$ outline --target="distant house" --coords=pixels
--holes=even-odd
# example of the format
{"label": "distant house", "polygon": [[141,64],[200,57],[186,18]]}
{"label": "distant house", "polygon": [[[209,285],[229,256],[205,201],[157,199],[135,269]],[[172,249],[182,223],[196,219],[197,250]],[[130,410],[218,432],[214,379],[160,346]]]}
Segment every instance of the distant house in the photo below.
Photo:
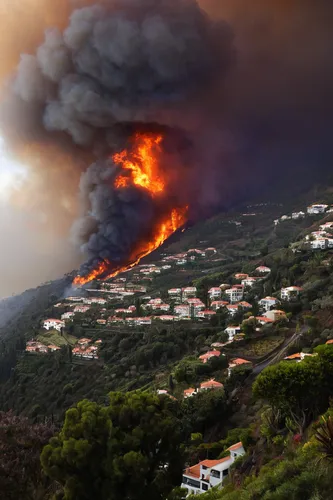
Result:
{"label": "distant house", "polygon": [[75,313],[73,312],[66,312],[61,315],[61,320],[66,321],[64,320],[69,320],[75,316]]}
{"label": "distant house", "polygon": [[165,322],[172,322],[176,320],[177,318],[176,316],[172,315],[161,315],[154,318]]}
{"label": "distant house", "polygon": [[51,318],[43,321],[43,328],[47,330],[54,329],[60,332],[62,328],[66,327],[65,326],[65,322],[61,320],[52,318]]}
{"label": "distant house", "polygon": [[[259,324],[264,325],[272,324],[274,321],[265,315],[263,316],[259,316],[255,317],[255,319]],[[250,318],[248,319],[253,319],[251,318]]]}
{"label": "distant house", "polygon": [[219,357],[221,354],[221,352],[216,350],[212,351],[209,351],[206,353],[200,356],[199,357],[199,358],[204,364],[208,362],[211,358],[215,357]]}
{"label": "distant house", "polygon": [[215,381],[215,379],[211,379],[211,380],[204,382],[200,384],[200,391],[202,391],[214,389],[221,389],[224,387],[222,383]]}
{"label": "distant house", "polygon": [[323,213],[325,213],[325,212],[328,207],[328,205],[324,204],[314,204],[307,207],[307,213],[310,215],[315,215]]}
{"label": "distant house", "polygon": [[311,248],[313,250],[324,250],[328,248],[329,246],[329,240],[326,238],[319,238],[310,242]]}
{"label": "distant house", "polygon": [[333,228],[333,221],[329,221],[331,222],[327,222],[321,225],[320,224],[320,229],[323,231],[327,231],[325,230]]}
{"label": "distant house", "polygon": [[280,310],[270,310],[265,313],[264,314],[263,316],[274,322],[285,319],[287,319],[286,313],[284,311]]}
{"label": "distant house", "polygon": [[48,347],[43,344],[39,342],[33,341],[29,341],[26,345],[26,352],[40,353],[44,353],[44,354],[48,352]]}
{"label": "distant house", "polygon": [[305,357],[312,357],[317,355],[318,354],[314,354],[299,352],[301,353],[296,353],[291,355],[284,358],[284,360],[289,361],[294,361],[299,362],[305,359]]}
{"label": "distant house", "polygon": [[189,389],[185,389],[183,393],[184,399],[186,399],[193,396],[195,393],[196,395],[196,390],[193,388],[187,388]]}
{"label": "distant house", "polygon": [[245,287],[253,287],[255,284],[257,280],[257,278],[253,277],[249,277],[241,281],[241,284]]}
{"label": "distant house", "polygon": [[96,322],[97,324],[102,325],[106,325],[107,321],[106,319],[100,318],[101,319],[97,319]]}
{"label": "distant house", "polygon": [[271,269],[269,267],[265,266],[260,266],[256,268],[255,271],[262,274],[267,274],[271,272]]}
{"label": "distant house", "polygon": [[232,372],[233,369],[240,366],[245,366],[252,367],[252,363],[250,361],[240,358],[234,358],[236,359],[232,359],[229,363],[228,370],[228,376],[230,376]]}
{"label": "distant house", "polygon": [[235,277],[236,280],[241,280],[246,279],[250,276],[248,274],[244,273],[236,273],[234,277]]}
{"label": "distant house", "polygon": [[77,305],[79,306],[75,306],[74,311],[74,313],[86,313],[88,310],[89,312],[90,306],[86,305]]}
{"label": "distant house", "polygon": [[215,311],[216,311],[225,307],[228,305],[228,302],[224,301],[213,301],[211,304],[211,308]]}
{"label": "distant house", "polygon": [[276,307],[279,303],[278,299],[275,298],[270,296],[266,296],[268,297],[265,297],[258,302],[259,305],[263,310],[268,311],[272,309],[270,308]]}
{"label": "distant house", "polygon": [[239,310],[239,308],[238,304],[228,304],[226,307],[226,308],[228,312],[232,317],[236,315],[236,314]]}
{"label": "distant house", "polygon": [[303,218],[305,217],[305,213],[302,211],[298,211],[300,212],[293,212],[291,217],[293,218],[291,219],[298,219]]}
{"label": "distant house", "polygon": [[223,331],[228,334],[229,338],[229,341],[232,341],[235,335],[239,335],[237,334],[241,333],[241,327],[239,326],[229,326]]}
{"label": "distant house", "polygon": [[197,311],[195,317],[196,315],[196,318],[210,319],[212,316],[216,315],[216,311],[212,310],[199,310],[201,311]]}
{"label": "distant house", "polygon": [[209,289],[208,293],[210,300],[221,298],[222,291],[221,290],[219,287],[213,287]]}
{"label": "distant house", "polygon": [[249,303],[245,301],[242,301],[236,304],[239,308],[246,309],[251,309],[252,307],[253,306]]}
{"label": "distant house", "polygon": [[227,449],[229,455],[223,458],[215,460],[205,460],[191,467],[184,469],[181,487],[186,489],[189,495],[193,494],[195,495],[203,493],[214,487],[223,487],[223,481],[228,476],[230,467],[237,458],[245,454],[244,445],[240,442]]}
{"label": "distant house", "polygon": [[228,297],[231,303],[231,304],[237,302],[241,301],[243,299],[244,291],[244,286],[242,285],[236,285],[232,287],[226,290],[225,289],[225,293]]}
{"label": "distant house", "polygon": [[181,304],[183,305],[178,305],[174,307],[174,311],[175,315],[183,317],[190,317],[190,307],[189,305]]}
{"label": "distant house", "polygon": [[313,240],[322,239],[328,236],[328,235],[326,231],[314,231],[307,235],[306,234],[305,240],[308,241],[312,239]]}
{"label": "distant house", "polygon": [[186,287],[182,289],[182,293],[184,301],[187,298],[191,297],[195,297],[195,296],[197,292],[197,288],[195,287]]}
{"label": "distant house", "polygon": [[52,352],[53,352],[57,351],[61,349],[60,347],[52,344],[48,345],[47,348]]}
{"label": "distant house", "polygon": [[299,295],[303,289],[301,287],[295,286],[289,286],[291,287],[282,288],[280,292],[281,299],[287,301],[294,300],[292,299],[297,299]]}

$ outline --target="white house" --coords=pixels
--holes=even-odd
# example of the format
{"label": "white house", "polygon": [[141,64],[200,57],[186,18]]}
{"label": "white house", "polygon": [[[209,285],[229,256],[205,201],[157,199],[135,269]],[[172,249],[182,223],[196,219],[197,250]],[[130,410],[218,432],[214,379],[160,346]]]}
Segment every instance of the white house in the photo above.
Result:
{"label": "white house", "polygon": [[54,329],[60,332],[62,328],[66,327],[65,326],[65,322],[61,320],[52,318],[44,320],[43,324],[43,328],[47,330]]}
{"label": "white house", "polygon": [[229,338],[229,341],[232,341],[235,335],[240,334],[241,332],[241,327],[239,326],[229,326],[223,331],[228,334]]}
{"label": "white house", "polygon": [[324,250],[328,248],[329,244],[329,240],[326,238],[319,238],[310,242],[311,248],[313,250]]}
{"label": "white house", "polygon": [[228,304],[226,307],[226,308],[228,312],[232,317],[235,316],[239,309],[239,308],[238,304]]}
{"label": "white house", "polygon": [[243,298],[244,293],[244,289],[243,285],[236,285],[232,287],[226,290],[225,289],[225,293],[228,297],[230,302],[233,303],[241,301]]}
{"label": "white house", "polygon": [[321,225],[320,224],[320,229],[323,231],[327,231],[325,230],[330,229],[332,228],[333,230],[333,221],[329,221],[331,222],[327,222]]}
{"label": "white house", "polygon": [[219,287],[211,287],[208,292],[210,300],[213,300],[221,298],[222,291],[221,290]]}
{"label": "white house", "polygon": [[257,280],[257,278],[253,277],[249,277],[241,281],[241,284],[245,287],[253,287]]}
{"label": "white house", "polygon": [[258,303],[261,308],[266,311],[268,311],[275,307],[279,304],[279,302],[276,298],[268,296],[259,301]]}
{"label": "white house", "polygon": [[191,297],[195,297],[195,296],[197,292],[197,288],[195,287],[186,287],[182,289],[183,299],[184,299]]}
{"label": "white house", "polygon": [[282,288],[280,292],[281,299],[288,301],[297,298],[302,290],[302,288],[297,286],[289,286],[291,287]]}
{"label": "white house", "polygon": [[298,219],[303,218],[305,217],[305,213],[302,211],[298,211],[300,212],[293,212],[291,217],[293,218],[291,219]]}
{"label": "white house", "polygon": [[186,305],[182,304],[184,305],[179,305],[175,306],[174,311],[175,315],[182,317],[190,317],[190,306],[188,305]]}
{"label": "white house", "polygon": [[307,207],[307,213],[311,215],[315,215],[323,213],[325,213],[325,212],[328,207],[328,205],[324,204],[314,204],[312,205]]}
{"label": "white house", "polygon": [[208,310],[206,309],[204,310],[200,310],[195,313],[196,318],[200,318],[209,319],[213,316],[216,315],[216,311],[212,310]]}
{"label": "white house", "polygon": [[256,268],[255,271],[262,274],[267,274],[271,272],[271,269],[269,267],[265,266],[260,266]]}
{"label": "white house", "polygon": [[278,321],[283,319],[287,319],[286,313],[284,311],[280,310],[273,309],[266,312],[263,316],[273,321],[273,322]]}
{"label": "white house", "polygon": [[245,454],[244,445],[240,442],[226,449],[229,451],[229,456],[215,460],[205,460],[195,465],[184,470],[181,487],[187,489],[188,495],[193,494],[200,494],[205,492],[214,487],[223,487],[223,481],[228,476],[230,467],[237,458]]}
{"label": "white house", "polygon": [[61,320],[68,320],[75,316],[75,313],[73,312],[66,312],[61,315]]}
{"label": "white house", "polygon": [[170,298],[179,298],[181,295],[181,288],[173,288],[168,290],[168,294]]}

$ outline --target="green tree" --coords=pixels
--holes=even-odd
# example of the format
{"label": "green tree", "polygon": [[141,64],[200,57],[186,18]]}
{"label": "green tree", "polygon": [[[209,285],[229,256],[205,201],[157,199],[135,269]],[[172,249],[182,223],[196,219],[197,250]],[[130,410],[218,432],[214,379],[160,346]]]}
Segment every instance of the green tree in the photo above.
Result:
{"label": "green tree", "polygon": [[180,483],[182,468],[182,454],[180,450],[182,439],[182,427],[180,421],[176,416],[176,403],[167,398],[162,398],[151,394],[134,392],[125,394],[119,393],[111,393],[109,406],[104,407],[86,400],[82,401],[74,408],[67,411],[63,428],[57,437],[53,438],[43,451],[41,461],[46,474],[60,483],[63,487],[63,498],[67,500],[86,500],[94,498],[101,500],[118,500],[125,498],[129,500],[164,499],[174,486]]}

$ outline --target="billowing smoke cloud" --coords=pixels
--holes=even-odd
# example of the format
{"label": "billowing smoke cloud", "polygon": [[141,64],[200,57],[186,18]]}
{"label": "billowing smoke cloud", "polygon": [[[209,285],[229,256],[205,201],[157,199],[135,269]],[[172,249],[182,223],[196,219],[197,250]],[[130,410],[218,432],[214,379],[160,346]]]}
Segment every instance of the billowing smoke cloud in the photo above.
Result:
{"label": "billowing smoke cloud", "polygon": [[[32,145],[32,157],[37,150],[41,159],[35,167],[38,176],[47,178],[47,172],[52,172],[52,181],[43,185],[43,192],[52,198],[52,210],[58,200],[52,194],[54,184],[73,203],[83,165],[93,164],[81,179],[81,198],[86,214],[75,223],[75,239],[90,256],[104,255],[105,248],[112,248],[113,257],[125,253],[138,233],[144,229],[139,222],[153,220],[155,209],[142,193],[127,192],[126,200],[119,199],[112,189],[112,180],[117,172],[109,155],[125,146],[132,132],[138,130],[163,129],[167,136],[177,126],[177,133],[188,140],[180,154],[172,139],[168,154],[172,160],[173,195],[193,202],[200,213],[210,206],[227,205],[258,192],[268,197],[280,181],[281,186],[304,185],[304,179],[319,176],[320,167],[330,167],[333,159],[331,143],[333,70],[331,20],[333,16],[333,5],[325,0],[197,0],[213,21],[199,10],[195,1],[162,1],[106,0],[98,3],[93,0],[48,0],[42,4],[36,0],[13,1],[13,11],[25,8],[23,13],[13,14],[14,21],[3,26],[4,42],[0,48],[0,59],[7,68],[0,68],[0,75],[8,74],[19,52],[31,54],[23,57],[1,113],[2,130],[6,132],[6,143],[20,153],[24,144]],[[55,161],[50,151],[60,151],[71,158],[69,162]],[[51,28],[42,41],[42,26]],[[177,180],[182,192],[177,191]]]}
{"label": "billowing smoke cloud", "polygon": [[[15,132],[11,140],[34,137],[42,141],[54,141],[70,148],[65,136],[72,138],[73,149],[86,148],[98,158],[82,176],[80,184],[81,197],[86,213],[75,223],[73,233],[90,259],[89,265],[95,265],[98,260],[107,259],[114,263],[127,259],[135,243],[143,234],[148,233],[161,209],[142,189],[115,190],[113,181],[118,170],[110,158],[111,153],[125,145],[131,134],[140,128],[145,131],[162,130],[169,144],[164,157],[175,157],[174,128],[186,128],[189,115],[186,111],[191,107],[197,108],[200,94],[207,91],[210,83],[226,74],[233,56],[231,31],[225,23],[211,21],[193,0],[120,0],[80,8],[72,12],[67,28],[62,32],[57,29],[47,29],[44,41],[33,55],[22,55],[2,116],[10,118],[5,129]],[[189,203],[184,188],[173,182],[163,203],[178,202],[184,205]],[[190,181],[191,171],[181,168],[176,178],[191,184],[188,194],[194,192],[195,180]],[[179,159],[169,167],[168,177],[175,177],[171,171],[179,168]],[[15,112],[14,128],[10,126],[14,108]]]}

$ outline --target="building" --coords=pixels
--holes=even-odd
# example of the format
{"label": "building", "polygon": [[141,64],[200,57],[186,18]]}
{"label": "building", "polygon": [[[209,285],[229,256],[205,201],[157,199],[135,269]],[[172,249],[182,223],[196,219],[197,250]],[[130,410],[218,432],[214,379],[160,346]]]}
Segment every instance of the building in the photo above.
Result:
{"label": "building", "polygon": [[265,311],[268,311],[277,306],[279,303],[278,299],[268,296],[266,297],[265,297],[258,302],[259,306]]}
{"label": "building", "polygon": [[236,314],[239,310],[239,308],[238,304],[228,304],[226,307],[226,308],[228,312],[232,317],[236,315]]}
{"label": "building", "polygon": [[290,361],[294,361],[299,362],[305,359],[305,357],[310,357],[317,356],[316,352],[315,354],[314,354],[299,352],[301,353],[296,353],[291,355],[284,358],[284,360]]}
{"label": "building", "polygon": [[86,313],[90,308],[90,306],[86,305],[79,305],[74,308],[74,313]]}
{"label": "building", "polygon": [[218,299],[221,298],[222,291],[221,290],[219,287],[211,287],[208,292],[210,300]]}
{"label": "building", "polygon": [[193,388],[189,388],[185,390],[184,389],[183,395],[184,399],[186,399],[193,396],[195,393],[196,395],[196,390]]}
{"label": "building", "polygon": [[161,315],[154,318],[155,319],[156,319],[167,322],[171,321],[172,322],[178,319],[176,316],[170,315]]}
{"label": "building", "polygon": [[226,290],[225,289],[225,293],[228,297],[231,304],[241,301],[243,299],[244,291],[244,286],[242,285],[236,285],[232,287]]}
{"label": "building", "polygon": [[253,306],[249,303],[245,301],[242,301],[237,304],[236,304],[239,308],[246,309],[251,309],[252,307]]}
{"label": "building", "polygon": [[269,319],[274,322],[281,320],[286,320],[287,318],[286,314],[284,311],[280,310],[270,310],[265,313],[264,314],[263,316]]}
{"label": "building", "polygon": [[197,292],[197,288],[195,287],[186,287],[182,289],[182,295],[184,300],[191,297],[195,297],[195,296]]}
{"label": "building", "polygon": [[325,213],[325,212],[328,207],[328,205],[324,204],[314,204],[312,205],[307,207],[307,213],[310,215],[315,215],[323,213]]}
{"label": "building", "polygon": [[[274,321],[265,315],[263,316],[259,316],[255,317],[255,320],[261,325],[267,325],[273,323]],[[253,317],[248,318],[251,319],[253,319]]]}
{"label": "building", "polygon": [[64,320],[69,320],[75,316],[75,313],[73,312],[66,312],[61,315],[61,320],[66,321]]}
{"label": "building", "polygon": [[281,300],[289,301],[292,300],[297,299],[300,293],[303,289],[301,287],[295,286],[289,286],[291,287],[282,288],[280,292]]}
{"label": "building", "polygon": [[234,276],[236,280],[241,280],[246,279],[250,276],[248,274],[242,273],[236,273],[235,276]]}
{"label": "building", "polygon": [[215,389],[223,389],[223,387],[224,387],[222,383],[215,381],[215,379],[211,379],[208,381],[204,382],[200,384],[200,391],[210,390]]}
{"label": "building", "polygon": [[211,358],[215,357],[219,357],[221,354],[221,352],[216,350],[212,351],[209,351],[206,353],[200,356],[199,357],[199,358],[204,364],[208,362]]}
{"label": "building", "polygon": [[267,274],[271,272],[271,269],[268,267],[264,266],[260,266],[256,268],[255,271],[262,274]]}
{"label": "building", "polygon": [[44,354],[48,352],[48,347],[43,344],[39,342],[34,341],[30,341],[26,343],[26,352],[44,353]]}
{"label": "building", "polygon": [[329,221],[331,222],[327,222],[321,225],[320,224],[320,229],[323,231],[327,231],[325,230],[330,229],[332,228],[333,230],[333,221]]}
{"label": "building", "polygon": [[181,487],[187,489],[188,495],[193,494],[200,494],[205,492],[214,487],[223,487],[223,481],[228,476],[230,467],[237,458],[245,454],[244,447],[240,441],[226,450],[229,451],[229,455],[221,459],[213,460],[205,460],[195,465],[184,470]]}
{"label": "building", "polygon": [[291,219],[298,219],[303,218],[305,217],[305,213],[302,211],[298,211],[300,212],[293,212],[291,217],[293,218]]}
{"label": "building", "polygon": [[229,303],[225,301],[213,301],[211,304],[211,306],[212,310],[216,311],[223,308],[224,307],[226,307]]}
{"label": "building", "polygon": [[180,288],[173,288],[168,290],[168,294],[170,298],[180,298],[181,296],[181,292],[182,292]]}
{"label": "building", "polygon": [[195,316],[196,318],[209,319],[213,316],[216,315],[216,311],[212,310],[200,310],[196,312]]}
{"label": "building", "polygon": [[326,238],[319,238],[310,242],[311,248],[313,250],[324,250],[328,248],[329,246],[329,240]]}
{"label": "building", "polygon": [[190,307],[189,305],[181,304],[183,305],[178,305],[174,307],[174,311],[175,315],[182,317],[186,317],[189,318],[190,316]]}
{"label": "building", "polygon": [[61,320],[52,318],[44,320],[43,324],[43,328],[47,330],[54,329],[60,332],[62,328],[66,327],[65,326],[65,322]]}
{"label": "building", "polygon": [[229,326],[223,331],[228,334],[229,338],[229,341],[232,341],[235,335],[239,335],[237,334],[241,333],[241,327],[239,326]]}
{"label": "building", "polygon": [[241,284],[245,287],[253,287],[257,280],[257,278],[253,277],[249,277],[241,281]]}
{"label": "building", "polygon": [[234,358],[236,359],[232,359],[229,363],[228,370],[228,376],[232,375],[231,374],[233,369],[240,366],[245,366],[252,367],[252,363],[251,362],[241,358]]}

